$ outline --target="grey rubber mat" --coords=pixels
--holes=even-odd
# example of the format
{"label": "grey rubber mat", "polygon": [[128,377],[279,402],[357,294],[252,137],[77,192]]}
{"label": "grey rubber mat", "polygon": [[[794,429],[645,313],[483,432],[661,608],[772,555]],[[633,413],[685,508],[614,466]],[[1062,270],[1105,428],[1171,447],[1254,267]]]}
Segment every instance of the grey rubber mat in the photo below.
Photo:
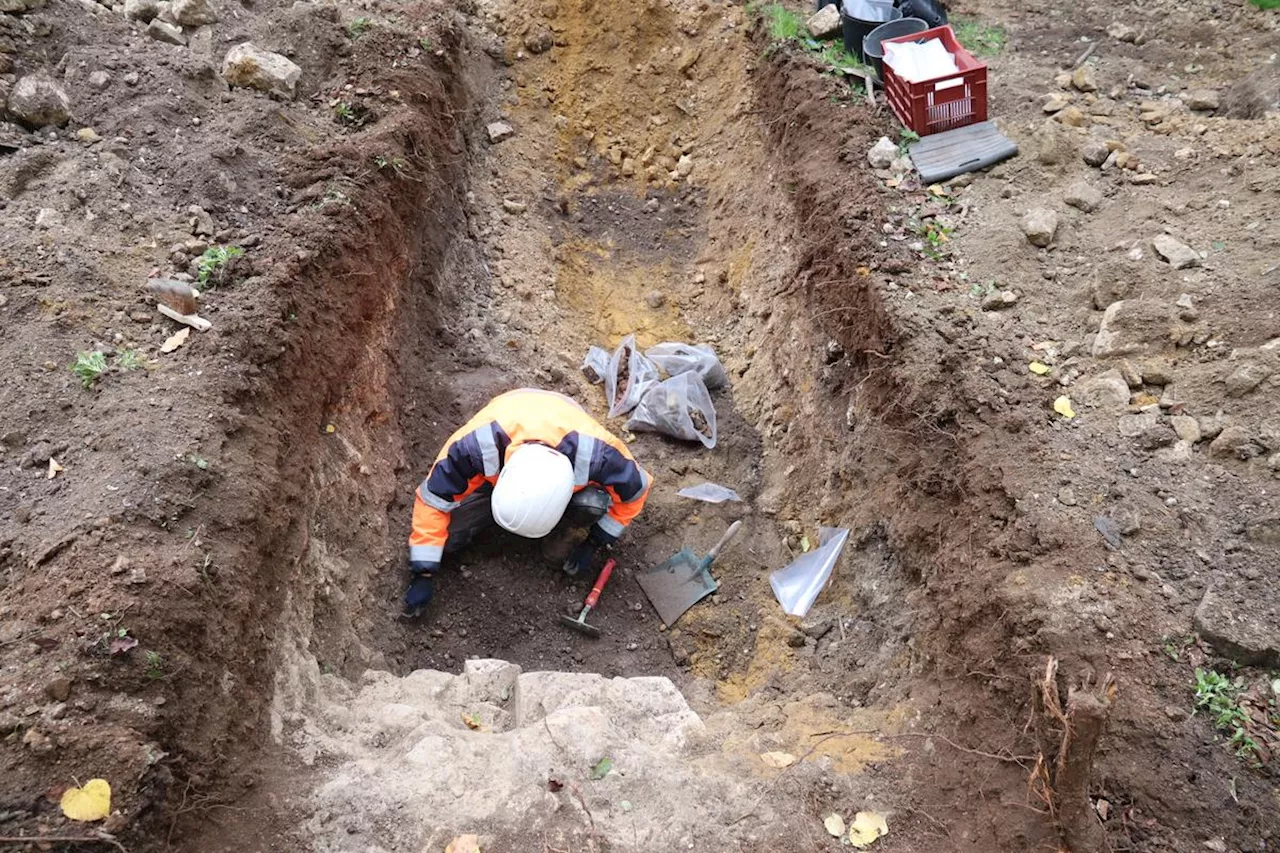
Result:
{"label": "grey rubber mat", "polygon": [[992,122],[988,121],[928,136],[909,146],[909,154],[924,183],[930,184],[993,165],[1018,153],[1017,145],[1001,133]]}

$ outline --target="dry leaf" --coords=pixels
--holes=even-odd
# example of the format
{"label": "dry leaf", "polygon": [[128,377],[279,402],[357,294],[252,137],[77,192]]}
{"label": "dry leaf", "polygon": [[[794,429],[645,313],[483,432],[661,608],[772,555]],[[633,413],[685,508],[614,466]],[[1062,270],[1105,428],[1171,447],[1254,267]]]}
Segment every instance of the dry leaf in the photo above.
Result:
{"label": "dry leaf", "polygon": [[843,818],[838,814],[832,813],[824,819],[824,826],[830,835],[837,838],[843,835],[845,831],[845,824]]}
{"label": "dry leaf", "polygon": [[1053,405],[1054,411],[1061,415],[1066,419],[1070,419],[1074,418],[1076,414],[1073,408],[1069,397],[1065,395],[1057,397]]}
{"label": "dry leaf", "polygon": [[760,755],[761,760],[768,766],[781,769],[796,763],[796,757],[789,753],[777,751],[773,751],[764,753]]}
{"label": "dry leaf", "polygon": [[77,821],[95,821],[103,819],[110,814],[111,798],[111,787],[105,779],[90,779],[82,788],[70,788],[63,793],[60,803],[61,809],[66,818]]}
{"label": "dry leaf", "polygon": [[888,834],[888,827],[885,818],[877,812],[858,812],[855,816],[849,831],[849,840],[852,845],[859,848],[867,848],[880,837]]}
{"label": "dry leaf", "polygon": [[48,463],[47,479],[52,479],[65,470],[63,466],[57,462],[54,458],[50,457]]}
{"label": "dry leaf", "polygon": [[331,423],[325,425],[324,432],[327,434],[333,434],[336,430],[336,426]]}
{"label": "dry leaf", "polygon": [[445,849],[445,853],[481,853],[479,843],[478,836],[474,834],[466,834],[454,838]]}
{"label": "dry leaf", "polygon": [[1031,361],[1028,367],[1031,372],[1038,375],[1046,375],[1051,372],[1051,368],[1043,363],[1038,361]]}
{"label": "dry leaf", "polygon": [[192,330],[188,327],[180,330],[171,336],[161,345],[161,353],[170,353],[183,345],[187,340]]}
{"label": "dry leaf", "polygon": [[467,726],[467,727],[473,730],[479,730],[482,725],[482,719],[478,713],[470,713],[472,714],[462,713],[462,719]]}

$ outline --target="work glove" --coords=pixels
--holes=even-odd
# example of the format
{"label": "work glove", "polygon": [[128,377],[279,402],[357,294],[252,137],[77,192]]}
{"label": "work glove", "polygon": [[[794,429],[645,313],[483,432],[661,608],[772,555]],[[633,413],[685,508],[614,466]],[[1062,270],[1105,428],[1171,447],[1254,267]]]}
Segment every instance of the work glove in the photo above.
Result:
{"label": "work glove", "polygon": [[411,581],[404,597],[404,605],[406,616],[417,616],[429,605],[434,593],[434,573],[439,567],[439,563],[414,562],[410,564],[412,575]]}
{"label": "work glove", "polygon": [[584,570],[589,568],[598,550],[615,542],[616,537],[606,533],[597,526],[593,525],[585,541],[575,547],[563,566],[563,571],[570,576],[576,576]]}

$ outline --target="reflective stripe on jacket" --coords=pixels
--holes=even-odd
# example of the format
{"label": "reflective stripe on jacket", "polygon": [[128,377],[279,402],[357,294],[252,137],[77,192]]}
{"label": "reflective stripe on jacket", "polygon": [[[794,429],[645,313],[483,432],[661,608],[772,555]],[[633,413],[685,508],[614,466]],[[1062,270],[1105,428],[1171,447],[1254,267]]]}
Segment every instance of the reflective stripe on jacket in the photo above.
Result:
{"label": "reflective stripe on jacket", "polygon": [[534,389],[520,389],[497,396],[449,438],[425,480],[416,491],[410,545],[410,562],[440,562],[447,541],[450,514],[462,500],[486,483],[494,484],[510,452],[522,443],[533,442],[545,444],[565,455],[573,463],[575,492],[593,484],[606,490],[613,500],[609,512],[596,523],[602,533],[615,540],[643,508],[652,479],[635,461],[626,445],[586,413],[574,400],[556,393]]}

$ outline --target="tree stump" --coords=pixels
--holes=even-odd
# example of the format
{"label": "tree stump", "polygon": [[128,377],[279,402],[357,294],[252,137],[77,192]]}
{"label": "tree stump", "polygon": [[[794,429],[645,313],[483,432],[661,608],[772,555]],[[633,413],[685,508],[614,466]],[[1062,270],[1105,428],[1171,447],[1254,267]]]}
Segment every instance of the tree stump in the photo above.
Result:
{"label": "tree stump", "polygon": [[1073,853],[1101,853],[1106,850],[1105,832],[1089,797],[1088,787],[1098,743],[1117,692],[1114,679],[1109,674],[1096,689],[1087,680],[1080,687],[1069,689],[1065,711],[1061,703],[1056,659],[1049,658],[1044,673],[1033,679],[1032,692],[1034,728],[1040,752],[1030,782],[1032,792],[1047,805],[1065,845]]}

